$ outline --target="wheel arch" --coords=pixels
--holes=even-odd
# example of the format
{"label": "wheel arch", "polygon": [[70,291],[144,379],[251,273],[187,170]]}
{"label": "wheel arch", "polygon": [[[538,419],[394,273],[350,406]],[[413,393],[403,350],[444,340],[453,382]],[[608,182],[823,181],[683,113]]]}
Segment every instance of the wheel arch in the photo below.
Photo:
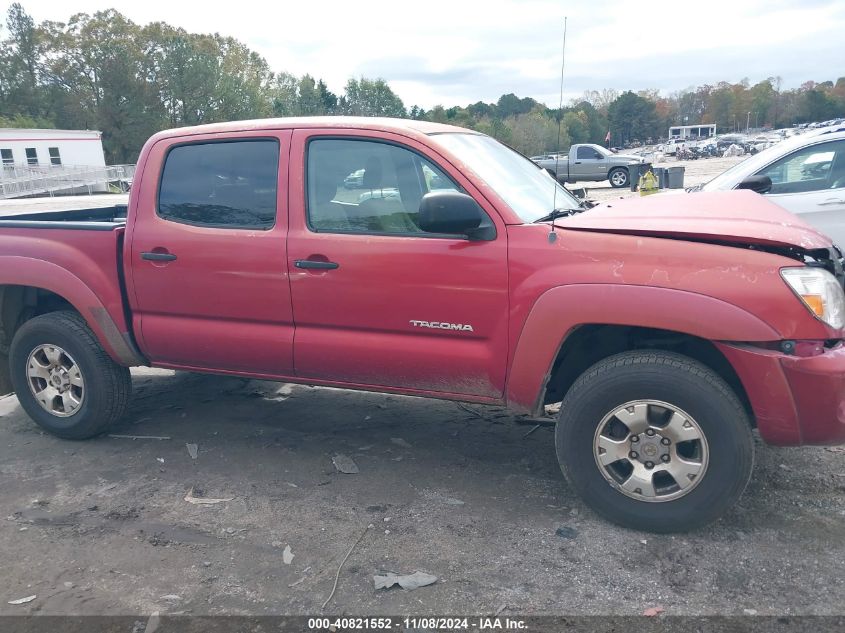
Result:
{"label": "wheel arch", "polygon": [[[42,260],[14,257],[0,259],[0,264],[12,279],[0,277],[0,394],[11,392],[8,358],[9,347],[16,331],[28,320],[36,316],[59,310],[73,310],[82,316],[102,347],[116,363],[126,366],[146,364],[128,333],[123,334],[106,307],[85,283],[64,268]],[[16,261],[1,262],[7,259]]]}
{"label": "wheel arch", "polygon": [[685,291],[654,287],[607,284],[579,284],[552,288],[538,298],[527,317],[514,347],[506,391],[507,404],[518,412],[541,414],[544,403],[557,401],[556,396],[570,383],[569,363],[584,369],[607,356],[638,347],[674,351],[686,349],[688,355],[716,371],[733,387],[746,406],[745,390],[728,359],[714,346],[713,341],[759,342],[779,340],[778,332],[757,317],[734,305],[715,298]]}

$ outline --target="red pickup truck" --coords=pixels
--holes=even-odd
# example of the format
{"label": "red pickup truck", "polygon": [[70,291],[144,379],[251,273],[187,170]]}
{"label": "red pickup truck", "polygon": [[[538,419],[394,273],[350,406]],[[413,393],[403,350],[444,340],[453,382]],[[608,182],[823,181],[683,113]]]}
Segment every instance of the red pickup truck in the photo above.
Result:
{"label": "red pickup truck", "polygon": [[127,207],[0,217],[0,392],[14,390],[26,412],[41,426],[62,438],[81,439],[100,434],[126,411],[131,392],[130,366],[144,365],[509,406],[515,413],[540,415],[548,403],[562,402],[556,433],[557,458],[570,484],[596,512],[625,526],[657,531],[688,530],[716,519],[739,498],[752,472],[754,427],[766,442],[780,446],[845,442],[845,303],[841,254],[826,237],[756,194],[744,191],[617,201],[587,210],[545,172],[490,137],[460,128],[413,121],[348,118],[255,120],[156,133],[143,148]]}

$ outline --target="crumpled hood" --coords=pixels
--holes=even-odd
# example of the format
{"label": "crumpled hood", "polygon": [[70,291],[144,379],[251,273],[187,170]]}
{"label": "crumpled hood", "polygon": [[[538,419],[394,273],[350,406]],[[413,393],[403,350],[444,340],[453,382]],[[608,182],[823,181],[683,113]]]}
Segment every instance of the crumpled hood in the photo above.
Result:
{"label": "crumpled hood", "polygon": [[799,247],[804,249],[829,248],[832,243],[830,239],[792,214],[755,193],[747,190],[722,192],[704,192],[693,195],[671,195],[657,194],[645,197],[625,199],[607,202],[574,216],[556,219],[554,225],[565,229],[683,239],[719,241],[733,243]]}

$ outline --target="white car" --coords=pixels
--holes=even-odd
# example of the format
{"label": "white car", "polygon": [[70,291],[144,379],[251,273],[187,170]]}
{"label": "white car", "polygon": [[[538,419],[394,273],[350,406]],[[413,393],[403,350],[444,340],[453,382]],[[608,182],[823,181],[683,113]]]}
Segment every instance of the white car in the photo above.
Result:
{"label": "white car", "polygon": [[840,125],[806,133],[783,141],[737,164],[704,185],[691,188],[687,191],[712,191],[738,189],[751,189],[765,195],[768,199],[795,214],[830,237],[838,246],[845,246],[845,126]]}

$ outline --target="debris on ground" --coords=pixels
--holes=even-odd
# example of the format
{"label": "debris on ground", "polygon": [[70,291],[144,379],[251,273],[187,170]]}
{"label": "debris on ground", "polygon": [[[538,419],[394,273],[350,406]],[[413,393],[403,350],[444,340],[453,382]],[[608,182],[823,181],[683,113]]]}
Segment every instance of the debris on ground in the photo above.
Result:
{"label": "debris on ground", "polygon": [[747,609],[743,609],[743,611],[744,615],[749,616],[754,616],[758,614],[757,610],[753,609],[751,609],[745,608]]}
{"label": "debris on ground", "polygon": [[165,594],[167,595],[160,596],[160,599],[169,601],[173,601],[173,602],[182,600],[182,597],[176,594]]}
{"label": "debris on ground", "polygon": [[291,564],[293,559],[295,555],[292,552],[290,545],[286,545],[286,546],[283,552],[283,560],[284,564],[289,565]]}
{"label": "debris on ground", "polygon": [[143,633],[155,633],[159,627],[160,621],[159,611],[153,611],[147,621],[146,626]]}
{"label": "debris on ground", "polygon": [[545,406],[545,411],[547,415],[555,415],[559,413],[563,402],[558,402],[556,403],[549,404]]}
{"label": "debris on ground", "polygon": [[556,535],[562,538],[570,539],[574,539],[578,534],[577,529],[567,526],[563,526],[556,529]]}
{"label": "debris on ground", "polygon": [[320,610],[323,610],[335,594],[338,584],[341,571],[344,565],[355,548],[361,541],[364,537],[369,529],[373,528],[373,524],[369,524],[362,532],[356,541],[352,545],[338,567],[332,589],[329,595],[322,605]]}
{"label": "debris on ground", "polygon": [[457,402],[456,405],[463,410],[469,413],[478,418],[483,419],[487,418],[481,413],[463,404],[464,403]]}
{"label": "debris on ground", "polygon": [[508,606],[507,604],[503,604],[499,606],[494,615],[496,617],[498,617]]}
{"label": "debris on ground", "polygon": [[192,487],[183,499],[187,502],[196,505],[213,505],[231,501],[235,498],[207,498],[200,496],[194,496],[194,488]]}
{"label": "debris on ground", "polygon": [[404,589],[409,590],[414,590],[421,587],[433,584],[439,579],[436,576],[422,572],[417,571],[409,575],[398,575],[391,573],[373,576],[375,589],[387,589],[397,584]]}
{"label": "debris on ground", "polygon": [[346,455],[338,454],[333,457],[332,461],[336,469],[343,474],[359,474],[359,468],[352,458]]}
{"label": "debris on ground", "polygon": [[530,435],[542,426],[541,424],[536,424],[536,425],[523,435],[523,439],[527,438]]}
{"label": "debris on ground", "polygon": [[171,440],[171,437],[167,436],[156,436],[134,435],[127,435],[109,434],[108,436],[109,438],[120,439],[143,440]]}
{"label": "debris on ground", "polygon": [[402,438],[390,438],[390,441],[394,444],[401,447],[411,449],[412,445]]}
{"label": "debris on ground", "polygon": [[19,605],[28,603],[36,599],[37,595],[32,595],[26,597],[14,600],[8,602],[8,604],[13,605]]}
{"label": "debris on ground", "polygon": [[196,444],[189,443],[185,445],[190,456],[194,460],[196,460],[198,456],[198,445]]}
{"label": "debris on ground", "polygon": [[425,490],[421,492],[422,496],[429,500],[445,504],[446,505],[463,505],[466,503],[459,499],[447,496],[435,491]]}
{"label": "debris on ground", "polygon": [[164,464],[165,463],[165,459],[161,457],[157,457],[156,460],[157,461],[162,464]]}
{"label": "debris on ground", "polygon": [[656,606],[657,607],[652,607],[645,609],[642,615],[648,617],[653,617],[657,616],[665,611],[664,607]]}

